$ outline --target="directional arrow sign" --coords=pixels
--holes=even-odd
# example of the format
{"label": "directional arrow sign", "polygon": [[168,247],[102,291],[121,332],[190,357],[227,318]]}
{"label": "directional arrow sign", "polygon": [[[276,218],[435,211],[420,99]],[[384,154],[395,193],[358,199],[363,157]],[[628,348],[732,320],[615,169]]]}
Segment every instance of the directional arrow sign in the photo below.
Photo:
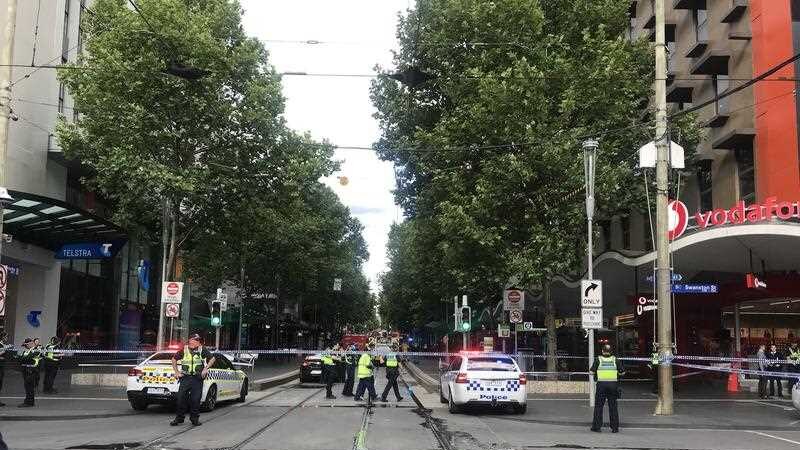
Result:
{"label": "directional arrow sign", "polygon": [[582,308],[600,308],[603,306],[602,299],[602,281],[598,280],[581,280],[581,304]]}

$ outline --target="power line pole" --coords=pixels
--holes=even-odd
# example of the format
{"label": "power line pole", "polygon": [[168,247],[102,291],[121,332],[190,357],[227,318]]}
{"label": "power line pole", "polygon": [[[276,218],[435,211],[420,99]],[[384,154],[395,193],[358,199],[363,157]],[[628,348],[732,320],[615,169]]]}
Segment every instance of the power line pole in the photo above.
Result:
{"label": "power line pole", "polygon": [[673,415],[673,393],[671,360],[672,354],[671,279],[671,268],[669,254],[668,223],[668,191],[669,145],[666,93],[667,63],[665,27],[665,0],[654,0],[656,35],[655,52],[655,90],[656,124],[655,130],[657,154],[656,171],[657,198],[656,205],[656,237],[657,257],[656,262],[658,345],[660,361],[659,370],[659,395],[655,413],[659,415]]}

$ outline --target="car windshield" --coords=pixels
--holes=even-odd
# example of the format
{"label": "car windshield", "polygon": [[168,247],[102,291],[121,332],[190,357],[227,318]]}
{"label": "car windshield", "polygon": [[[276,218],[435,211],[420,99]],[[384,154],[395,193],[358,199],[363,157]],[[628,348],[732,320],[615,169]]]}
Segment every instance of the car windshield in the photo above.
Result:
{"label": "car windshield", "polygon": [[467,370],[480,371],[490,371],[513,372],[517,370],[513,361],[509,358],[485,357],[481,357],[479,358],[470,358],[467,362]]}
{"label": "car windshield", "polygon": [[170,361],[175,354],[175,352],[161,352],[154,354],[152,357],[147,360],[147,362],[166,362]]}

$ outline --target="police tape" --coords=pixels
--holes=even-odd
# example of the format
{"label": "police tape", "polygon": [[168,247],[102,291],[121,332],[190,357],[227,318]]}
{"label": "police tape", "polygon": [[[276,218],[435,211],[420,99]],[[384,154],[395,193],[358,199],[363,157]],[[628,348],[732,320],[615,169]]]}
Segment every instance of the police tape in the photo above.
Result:
{"label": "police tape", "polygon": [[747,369],[731,367],[702,365],[683,363],[673,363],[672,365],[686,368],[727,373],[731,373],[777,378],[788,378],[786,379],[796,378],[800,381],[800,373],[768,371]]}

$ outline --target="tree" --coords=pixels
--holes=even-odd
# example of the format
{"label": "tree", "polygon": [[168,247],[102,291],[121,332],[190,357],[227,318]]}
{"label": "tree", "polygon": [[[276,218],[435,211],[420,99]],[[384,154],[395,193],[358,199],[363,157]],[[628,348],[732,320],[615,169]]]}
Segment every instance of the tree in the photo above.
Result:
{"label": "tree", "polygon": [[[67,156],[81,161],[94,171],[88,182],[114,205],[114,220],[133,232],[154,240],[154,230],[161,224],[168,278],[174,274],[175,262],[184,245],[198,229],[209,226],[210,210],[225,210],[229,204],[258,193],[271,192],[310,183],[334,169],[331,146],[315,143],[288,130],[281,115],[284,107],[279,78],[268,63],[267,54],[260,42],[246,36],[241,25],[241,9],[235,0],[139,0],[135,12],[122,0],[97,0],[82,24],[87,50],[77,63],[59,71],[59,76],[74,97],[81,118],[72,124],[62,117],[56,134]],[[200,79],[181,78],[165,72],[176,66],[199,68]]]}
{"label": "tree", "polygon": [[[630,2],[622,0],[512,0],[488,3],[476,0],[417,0],[416,7],[398,24],[399,49],[393,62],[398,69],[409,68],[427,73],[432,79],[412,89],[388,77],[377,78],[371,93],[383,134],[376,147],[383,159],[394,162],[400,173],[396,198],[411,219],[419,242],[434,243],[434,251],[440,258],[437,265],[425,266],[447,282],[440,293],[464,292],[491,303],[498,300],[501,289],[513,278],[521,285],[545,284],[556,274],[573,272],[583,264],[585,227],[581,141],[590,137],[600,138],[596,192],[599,217],[608,217],[640,207],[642,182],[634,174],[635,150],[653,136],[647,103],[652,75],[652,60],[647,42],[630,42],[622,38],[628,24],[627,13]],[[693,130],[682,127],[687,149],[692,147]],[[393,263],[385,280],[395,279]],[[411,302],[416,301],[393,297],[388,302]],[[418,251],[428,251],[432,247],[418,247]]]}

